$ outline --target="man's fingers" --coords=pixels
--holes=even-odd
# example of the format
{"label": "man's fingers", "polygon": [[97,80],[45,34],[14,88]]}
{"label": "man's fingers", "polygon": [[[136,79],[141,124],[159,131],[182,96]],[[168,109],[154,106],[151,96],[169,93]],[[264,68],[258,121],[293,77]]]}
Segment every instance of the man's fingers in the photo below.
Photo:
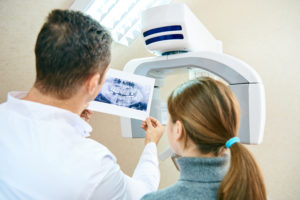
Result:
{"label": "man's fingers", "polygon": [[159,121],[153,117],[149,116],[149,117],[153,122],[157,123]]}
{"label": "man's fingers", "polygon": [[86,109],[87,114],[92,115],[93,113],[93,111]]}
{"label": "man's fingers", "polygon": [[146,130],[145,143],[146,144],[150,142],[155,142],[157,144],[162,136],[164,131],[164,127],[162,126],[158,120],[152,117],[148,117],[146,120],[147,128],[144,130]]}
{"label": "man's fingers", "polygon": [[145,131],[150,129],[155,128],[158,126],[160,126],[160,124],[158,120],[154,118],[149,116],[150,117],[147,117],[143,122],[142,120],[141,129],[142,127]]}
{"label": "man's fingers", "polygon": [[83,119],[88,122],[90,120],[91,116],[93,113],[93,111],[85,109],[86,110],[83,110],[80,116],[81,118],[85,118]]}
{"label": "man's fingers", "polygon": [[148,127],[148,128],[153,127],[151,119],[149,117],[146,119],[146,123]]}
{"label": "man's fingers", "polygon": [[146,121],[142,121],[141,126],[141,128],[145,130],[146,132],[147,128],[147,122]]}
{"label": "man's fingers", "polygon": [[153,127],[156,127],[160,124],[158,120],[152,117],[149,117],[151,121]]}

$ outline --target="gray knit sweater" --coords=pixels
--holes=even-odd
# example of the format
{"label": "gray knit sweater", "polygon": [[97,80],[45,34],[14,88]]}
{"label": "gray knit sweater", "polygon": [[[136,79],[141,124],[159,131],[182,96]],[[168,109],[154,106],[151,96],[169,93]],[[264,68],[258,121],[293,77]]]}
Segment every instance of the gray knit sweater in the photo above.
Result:
{"label": "gray knit sweater", "polygon": [[217,198],[218,188],[220,183],[226,174],[228,170],[230,162],[229,163],[230,157],[228,154],[222,157],[208,158],[182,157],[177,159],[177,162],[180,168],[180,177],[178,181],[173,185],[167,188],[160,190],[156,192],[145,195],[141,200],[216,200]]}

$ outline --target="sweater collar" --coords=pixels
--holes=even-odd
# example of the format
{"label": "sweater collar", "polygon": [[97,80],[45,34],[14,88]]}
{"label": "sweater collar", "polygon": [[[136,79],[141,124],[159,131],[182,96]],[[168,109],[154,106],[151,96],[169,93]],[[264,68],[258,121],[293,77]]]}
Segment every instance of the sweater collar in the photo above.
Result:
{"label": "sweater collar", "polygon": [[208,158],[186,157],[181,157],[177,159],[177,162],[179,166],[180,170],[180,180],[184,180],[202,182],[219,182],[223,179],[227,172],[229,168],[229,160],[230,156],[226,154],[224,156],[220,157]]}

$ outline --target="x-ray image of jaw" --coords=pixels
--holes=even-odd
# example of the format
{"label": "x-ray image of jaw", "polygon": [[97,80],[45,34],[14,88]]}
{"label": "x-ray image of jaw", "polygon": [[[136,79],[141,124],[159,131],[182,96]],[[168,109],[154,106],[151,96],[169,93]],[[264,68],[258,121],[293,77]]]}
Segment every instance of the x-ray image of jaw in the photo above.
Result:
{"label": "x-ray image of jaw", "polygon": [[108,77],[99,94],[96,98],[95,101],[112,104],[125,107],[132,108],[137,110],[146,111],[147,109],[147,104],[149,96],[150,90],[151,89],[146,87],[130,81],[123,80],[118,78]]}

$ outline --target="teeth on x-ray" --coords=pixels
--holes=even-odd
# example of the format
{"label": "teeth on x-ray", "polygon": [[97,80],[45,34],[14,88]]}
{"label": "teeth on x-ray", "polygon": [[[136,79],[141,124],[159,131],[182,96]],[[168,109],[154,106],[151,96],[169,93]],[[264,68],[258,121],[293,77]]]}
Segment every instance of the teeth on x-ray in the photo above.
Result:
{"label": "teeth on x-ray", "polygon": [[145,98],[142,89],[133,82],[127,81],[122,80],[118,78],[110,78],[108,79],[107,79],[102,89],[100,94],[97,96],[96,101],[99,101],[116,105],[121,106],[138,109],[139,110],[146,110],[147,106],[147,102],[143,102]]}
{"label": "teeth on x-ray", "polygon": [[128,106],[136,102],[139,102],[142,98],[142,93],[141,95],[134,83],[127,81],[123,81],[119,79],[115,78],[113,84],[110,85],[109,90],[112,95],[109,96],[109,99],[113,104],[123,106]]}

